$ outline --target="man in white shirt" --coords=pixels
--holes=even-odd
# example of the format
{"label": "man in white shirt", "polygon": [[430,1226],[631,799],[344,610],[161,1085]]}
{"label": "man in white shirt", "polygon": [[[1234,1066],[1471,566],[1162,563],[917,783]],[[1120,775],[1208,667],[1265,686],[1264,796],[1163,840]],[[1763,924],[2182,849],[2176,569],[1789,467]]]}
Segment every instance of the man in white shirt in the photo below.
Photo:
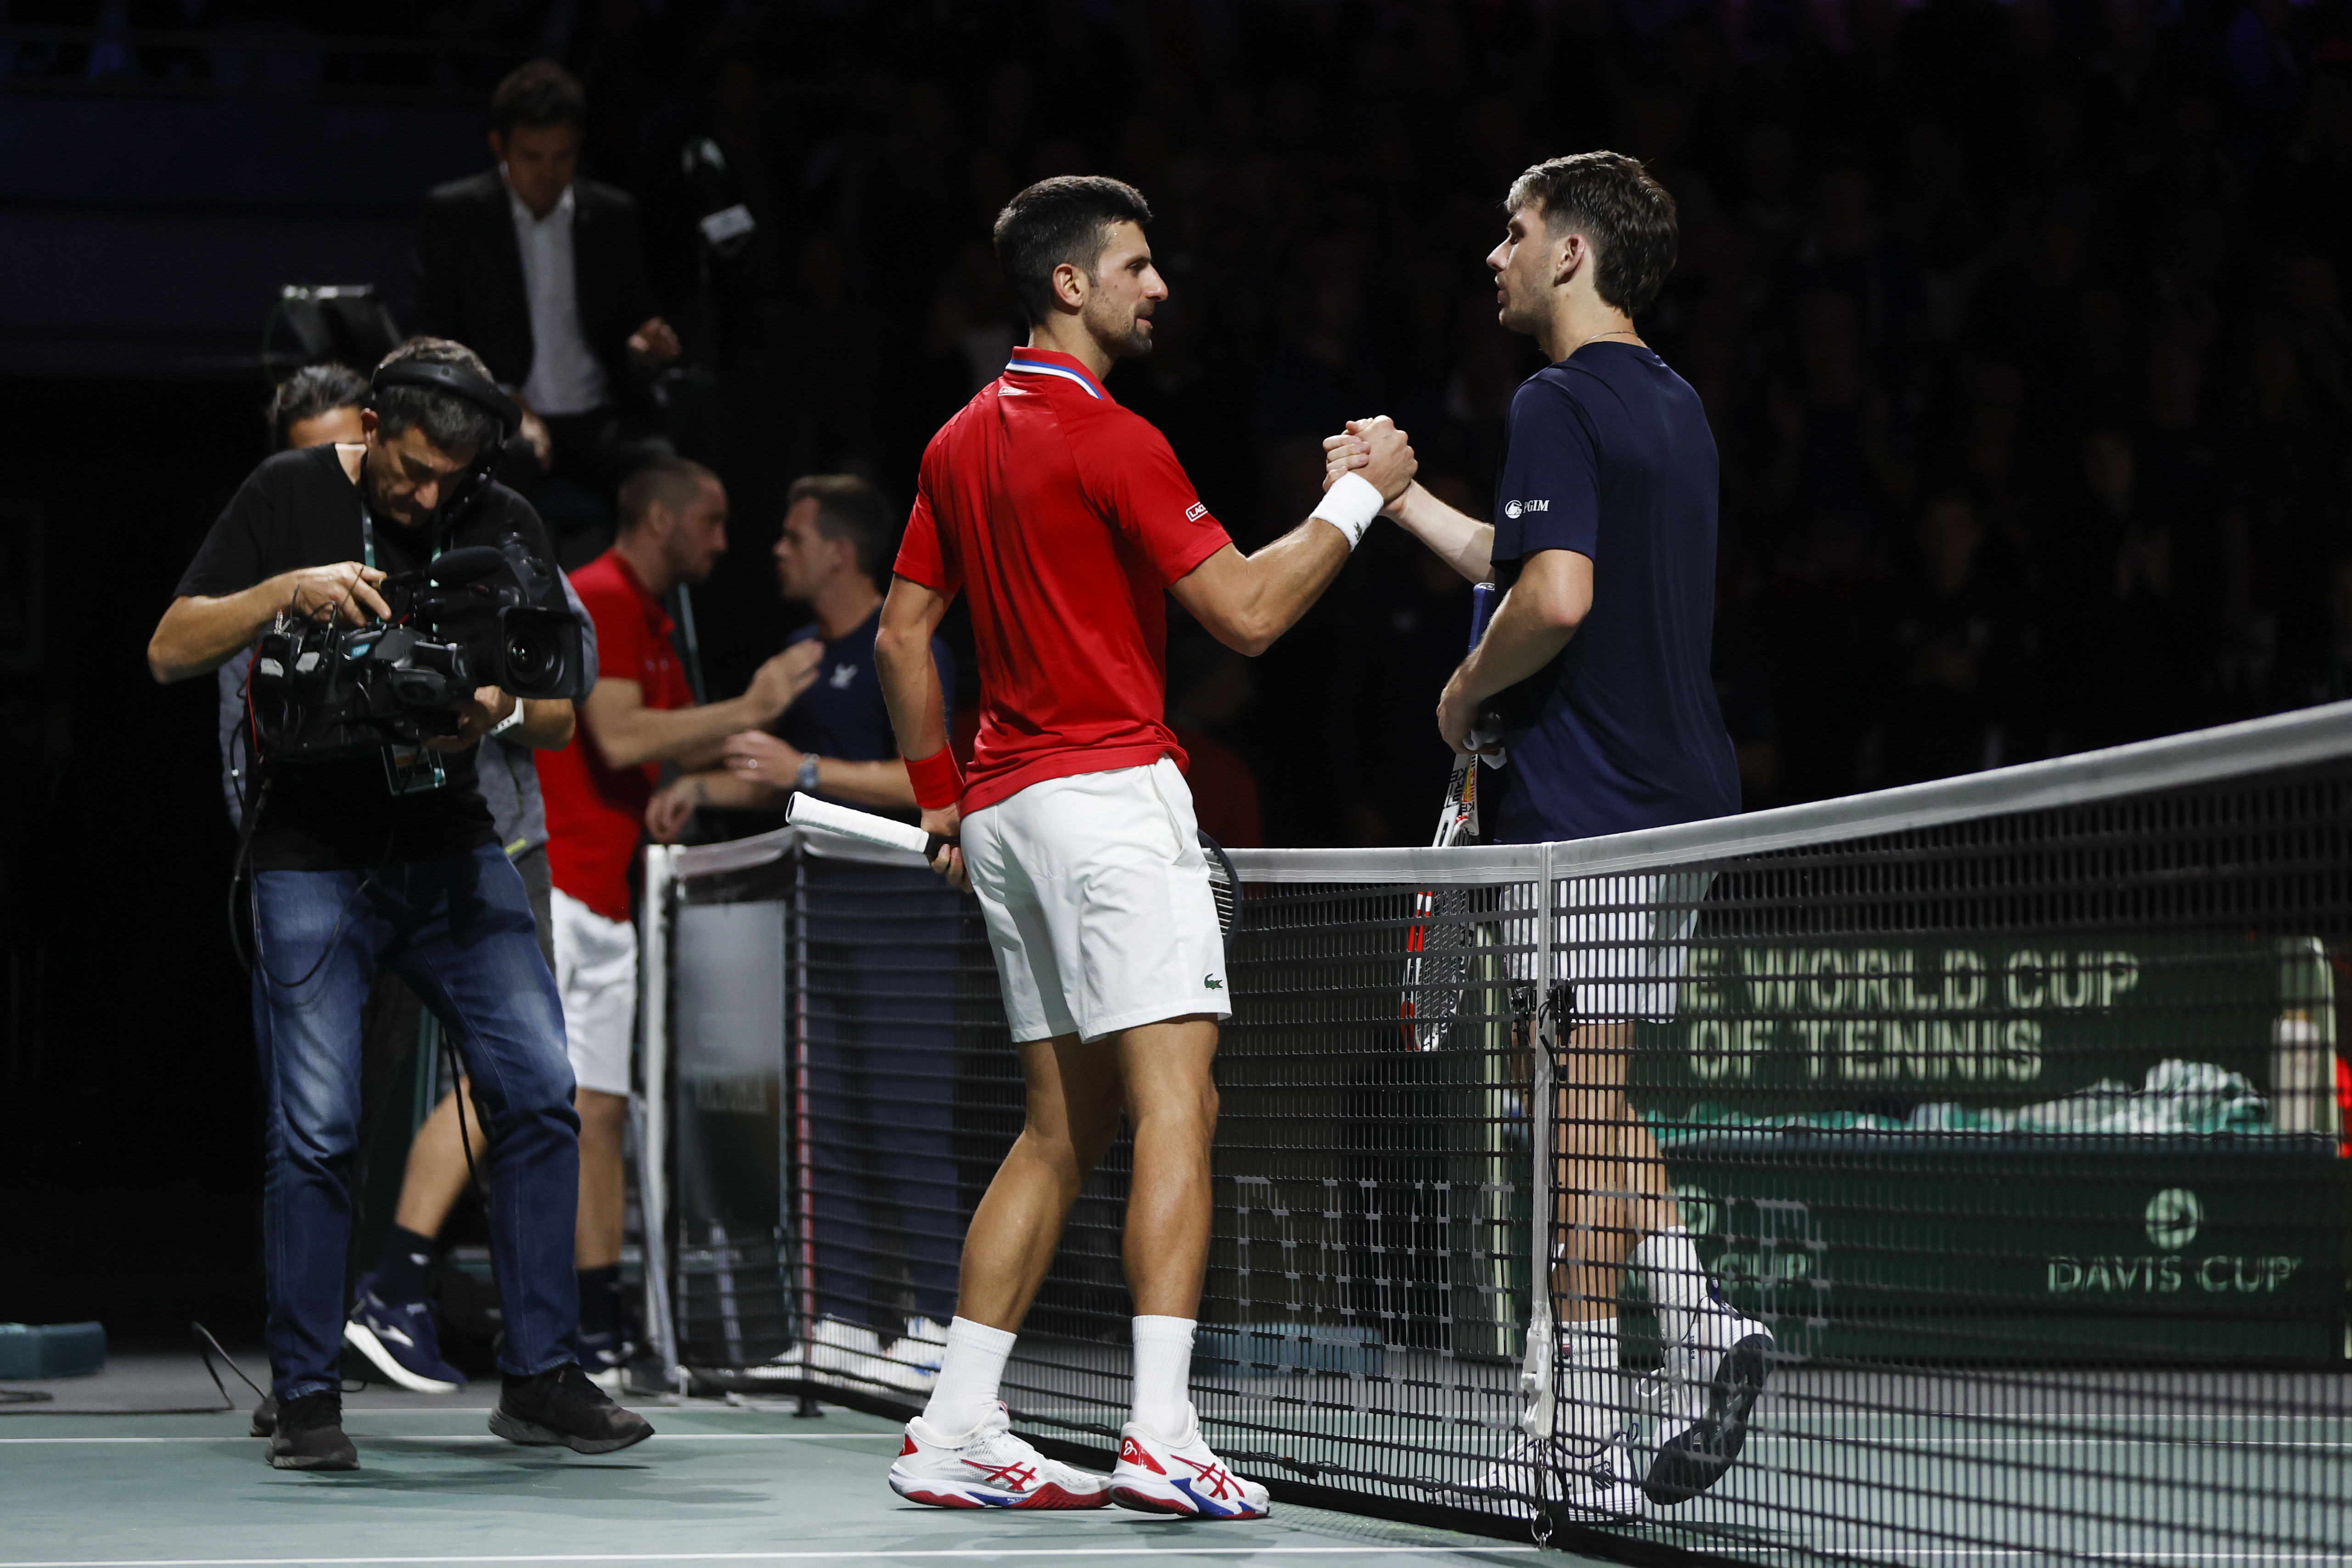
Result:
{"label": "man in white shirt", "polygon": [[612,497],[627,471],[667,444],[631,432],[630,415],[641,413],[636,382],[679,358],[680,340],[656,308],[633,200],[625,192],[576,176],[587,109],[584,90],[562,67],[541,59],[519,68],[495,89],[488,142],[496,168],[432,191],[419,213],[414,331],[453,338],[473,348],[529,411],[525,433],[545,470],[585,493],[584,511],[558,493],[534,497],[567,566],[578,565],[607,542]]}

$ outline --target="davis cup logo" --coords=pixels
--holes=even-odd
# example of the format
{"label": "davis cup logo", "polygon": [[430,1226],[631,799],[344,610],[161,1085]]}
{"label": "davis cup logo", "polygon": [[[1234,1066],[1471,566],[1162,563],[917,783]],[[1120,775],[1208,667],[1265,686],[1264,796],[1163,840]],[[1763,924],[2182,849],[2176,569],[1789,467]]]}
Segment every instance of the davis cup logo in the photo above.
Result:
{"label": "davis cup logo", "polygon": [[2201,1203],[2192,1190],[2176,1188],[2161,1191],[2149,1200],[2144,1214],[2147,1233],[2152,1245],[2168,1251],[2179,1251],[2195,1239],[2202,1221]]}

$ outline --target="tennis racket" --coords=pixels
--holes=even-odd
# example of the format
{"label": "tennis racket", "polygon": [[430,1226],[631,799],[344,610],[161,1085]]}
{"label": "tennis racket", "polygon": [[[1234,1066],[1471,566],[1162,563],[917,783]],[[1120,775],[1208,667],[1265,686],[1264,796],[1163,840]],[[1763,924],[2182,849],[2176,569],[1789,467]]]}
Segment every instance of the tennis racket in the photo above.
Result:
{"label": "tennis racket", "polygon": [[867,844],[915,852],[929,860],[936,856],[940,847],[960,841],[927,832],[919,826],[819,800],[803,792],[792,795],[786,810],[786,821],[793,826],[821,831]]}
{"label": "tennis racket", "polygon": [[[803,793],[793,793],[786,808],[786,821],[793,826],[826,832],[871,845],[909,852],[931,860],[942,846],[959,842],[896,820],[822,800]],[[1224,849],[1204,832],[1197,835],[1205,860],[1222,938],[1229,952],[1238,915],[1239,883],[1232,862]]]}
{"label": "tennis racket", "polygon": [[[1476,932],[1470,920],[1471,889],[1456,887],[1419,892],[1414,896],[1401,1013],[1403,1030],[1410,1048],[1429,1051],[1441,1046],[1458,1011],[1468,980]],[[1465,752],[1455,757],[1432,847],[1440,849],[1474,841],[1478,832],[1478,757]],[[1499,591],[1489,582],[1474,586],[1469,648],[1477,647],[1499,598]],[[1483,726],[1469,737],[1475,746],[1492,739]]]}
{"label": "tennis racket", "polygon": [[1207,864],[1211,890],[1215,905],[1223,946],[1230,961],[1239,907],[1239,883],[1232,862],[1223,848],[1206,833],[1196,830],[1199,843]]}

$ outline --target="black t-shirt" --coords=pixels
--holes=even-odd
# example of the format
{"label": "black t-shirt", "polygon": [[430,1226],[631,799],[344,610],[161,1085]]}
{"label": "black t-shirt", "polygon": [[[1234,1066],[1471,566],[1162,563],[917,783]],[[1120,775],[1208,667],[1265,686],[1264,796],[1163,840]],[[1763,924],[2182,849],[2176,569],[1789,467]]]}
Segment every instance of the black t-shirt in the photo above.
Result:
{"label": "black t-shirt", "polygon": [[[464,852],[496,841],[492,821],[478,787],[474,749],[437,754],[447,780],[437,789],[396,796],[390,791],[383,755],[370,750],[329,760],[278,763],[251,846],[256,870],[367,868],[390,860],[411,861]],[[248,477],[216,520],[176,588],[176,596],[226,597],[290,570],[364,559],[360,490],[348,477],[335,445],[324,445],[274,455]],[[505,486],[492,485],[471,505],[446,540],[446,549],[498,544],[519,534],[532,552],[551,563],[554,557],[541,520],[528,503]],[[391,574],[422,569],[435,554],[427,531],[376,517],[373,531],[376,565]],[[550,608],[565,608],[560,588],[551,591]]]}
{"label": "black t-shirt", "polygon": [[1593,600],[1586,620],[1551,665],[1502,695],[1509,760],[1497,782],[1489,830],[1501,843],[1570,840],[1728,815],[1740,808],[1735,758],[1710,674],[1717,521],[1718,455],[1698,395],[1645,346],[1591,341],[1526,382],[1514,397],[1492,550],[1498,582],[1512,584],[1528,558],[1549,549],[1581,553],[1593,563]]}

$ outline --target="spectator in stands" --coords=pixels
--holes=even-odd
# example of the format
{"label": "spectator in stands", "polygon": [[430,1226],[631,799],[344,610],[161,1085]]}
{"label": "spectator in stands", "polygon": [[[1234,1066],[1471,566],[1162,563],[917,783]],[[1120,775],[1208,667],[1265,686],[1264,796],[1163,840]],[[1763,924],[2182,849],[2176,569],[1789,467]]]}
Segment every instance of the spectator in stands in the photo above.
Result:
{"label": "spectator in stands", "polygon": [[739,698],[695,706],[661,600],[676,586],[703,582],[726,547],[727,494],[716,476],[698,463],[664,456],[637,470],[619,488],[619,533],[612,548],[571,578],[596,628],[598,681],[579,708],[580,736],[572,745],[540,759],[549,837],[555,966],[580,1113],[581,1177],[575,1262],[581,1272],[581,1362],[592,1375],[614,1370],[626,1352],[617,1295],[625,1191],[623,1149],[636,1002],[637,954],[630,884],[646,812],[664,762],[692,766],[714,760],[727,736],[770,723],[814,680],[815,658],[797,648],[765,662]]}
{"label": "spectator in stands", "polygon": [[506,77],[493,94],[489,147],[498,167],[433,190],[419,211],[413,329],[455,339],[474,347],[535,418],[534,443],[551,475],[575,486],[575,496],[542,498],[567,568],[593,554],[603,539],[599,518],[628,468],[665,443],[629,432],[635,382],[679,358],[679,339],[656,308],[634,199],[616,188],[575,177],[587,115],[586,95],[576,78],[554,62],[535,59]]}
{"label": "spectator in stands", "polygon": [[2017,598],[1987,568],[1986,529],[1969,497],[1947,489],[1929,497],[1914,531],[1916,556],[1895,582],[1887,639],[1890,722],[1885,732],[1884,777],[1888,783],[1903,783],[1978,770],[2012,758],[2014,708],[2030,655],[2030,629]]}
{"label": "spectator in stands", "polygon": [[2330,632],[2326,646],[2312,654],[2283,661],[2273,677],[2269,707],[2277,711],[2352,698],[2352,554],[2340,555],[2332,562],[2326,577]]}
{"label": "spectator in stands", "polygon": [[[818,865],[810,870],[811,972],[827,977],[827,999],[810,1027],[819,1321],[804,1351],[815,1369],[910,1389],[927,1387],[954,1302],[961,1239],[952,1133],[957,1070],[953,978],[962,912],[958,896],[926,871]],[[685,776],[659,792],[647,810],[646,825],[656,841],[674,841],[698,808],[775,809],[796,790],[913,821],[914,800],[873,664],[882,594],[898,542],[881,491],[860,476],[831,474],[795,480],[774,557],[782,596],[811,607],[815,620],[793,634],[782,659],[817,654],[811,675],[775,725],[729,737],[722,768]],[[955,691],[950,653],[938,638],[931,644],[943,694]],[[886,1359],[888,1341],[908,1343]]]}
{"label": "spectator in stands", "polygon": [[2110,427],[2095,430],[2083,442],[2082,481],[2071,505],[2060,510],[2043,545],[2044,574],[2042,638],[2051,650],[2060,709],[2053,738],[2057,750],[2076,750],[2146,738],[2181,727],[2180,717],[2198,712],[2210,626],[2200,599],[2214,589],[2215,567],[2177,514],[2148,503],[2133,442],[2123,431]]}

